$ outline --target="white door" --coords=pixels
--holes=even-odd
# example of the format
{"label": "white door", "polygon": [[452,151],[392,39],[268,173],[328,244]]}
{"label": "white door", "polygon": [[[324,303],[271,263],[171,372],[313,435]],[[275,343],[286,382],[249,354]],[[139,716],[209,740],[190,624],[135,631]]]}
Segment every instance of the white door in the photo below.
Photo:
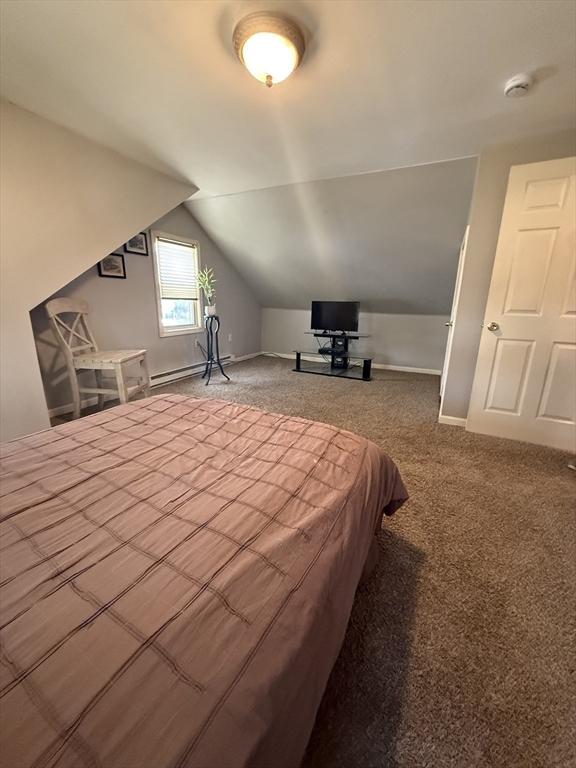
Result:
{"label": "white door", "polygon": [[575,246],[576,202],[576,157],[513,167],[510,174],[476,368],[467,426],[472,431],[547,445],[565,450],[576,451],[576,257]]}
{"label": "white door", "polygon": [[[440,387],[440,399],[443,400],[446,378],[451,356],[454,324],[457,313],[460,295],[467,242],[468,240],[469,226],[467,226],[465,232],[461,245],[456,279],[450,318],[449,322],[445,324],[448,326],[448,332],[445,357],[441,376]],[[442,406],[440,411],[442,414]]]}

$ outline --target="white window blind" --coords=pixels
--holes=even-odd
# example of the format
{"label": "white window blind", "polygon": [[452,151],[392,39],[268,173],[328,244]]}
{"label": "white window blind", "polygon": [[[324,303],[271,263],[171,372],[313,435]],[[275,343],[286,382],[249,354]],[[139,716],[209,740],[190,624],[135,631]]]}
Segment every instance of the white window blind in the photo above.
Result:
{"label": "white window blind", "polygon": [[194,332],[201,329],[201,306],[198,282],[198,266],[199,256],[197,243],[172,237],[168,234],[153,233],[154,253],[154,267],[156,283],[158,316],[160,336],[166,336]]}
{"label": "white window blind", "polygon": [[197,248],[194,244],[183,243],[159,237],[156,244],[158,275],[158,282],[161,299],[191,300],[198,301],[198,290],[197,273],[198,269]]}

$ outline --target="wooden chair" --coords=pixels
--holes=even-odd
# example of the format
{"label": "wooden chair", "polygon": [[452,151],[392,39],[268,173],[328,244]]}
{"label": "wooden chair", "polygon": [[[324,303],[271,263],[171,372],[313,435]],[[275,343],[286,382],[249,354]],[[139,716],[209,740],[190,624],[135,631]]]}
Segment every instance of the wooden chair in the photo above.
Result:
{"label": "wooden chair", "polygon": [[[80,417],[82,394],[98,394],[98,408],[103,409],[105,395],[110,394],[116,395],[122,404],[141,391],[149,396],[150,380],[147,362],[147,353],[146,349],[126,350],[100,351],[87,323],[87,319],[90,309],[89,304],[81,299],[60,298],[51,300],[45,305],[51,327],[64,354],[71,385],[74,408],[73,414],[75,419]],[[94,370],[97,387],[81,387],[78,382],[77,371]],[[125,366],[140,363],[140,374],[135,385],[128,385],[125,375]],[[116,388],[103,387],[102,370],[115,371]]]}

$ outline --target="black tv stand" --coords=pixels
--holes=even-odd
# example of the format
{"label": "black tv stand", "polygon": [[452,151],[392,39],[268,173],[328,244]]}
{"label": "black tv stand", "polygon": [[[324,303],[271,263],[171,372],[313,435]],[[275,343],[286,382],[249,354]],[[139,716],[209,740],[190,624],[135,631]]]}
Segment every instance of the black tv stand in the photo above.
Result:
{"label": "black tv stand", "polygon": [[[349,345],[350,341],[369,337],[366,335],[353,332],[335,331],[305,332],[319,339],[330,340],[330,346],[322,346],[316,351],[312,353],[296,351],[295,371],[347,378],[361,379],[368,382],[371,378],[371,359],[357,356],[350,354]],[[311,354],[324,358],[329,355],[330,359],[329,365],[320,361],[304,368],[302,358]],[[357,364],[350,361],[362,361],[361,374]]]}

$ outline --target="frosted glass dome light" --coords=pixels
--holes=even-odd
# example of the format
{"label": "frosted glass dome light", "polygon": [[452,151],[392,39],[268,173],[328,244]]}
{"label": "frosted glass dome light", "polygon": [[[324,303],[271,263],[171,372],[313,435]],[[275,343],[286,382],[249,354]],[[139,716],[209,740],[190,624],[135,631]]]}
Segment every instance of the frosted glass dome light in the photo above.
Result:
{"label": "frosted glass dome light", "polygon": [[253,77],[269,87],[286,79],[299,66],[304,50],[304,40],[301,32],[294,23],[277,13],[264,13],[258,12],[249,15],[240,21],[234,31],[233,41],[237,55]]}

